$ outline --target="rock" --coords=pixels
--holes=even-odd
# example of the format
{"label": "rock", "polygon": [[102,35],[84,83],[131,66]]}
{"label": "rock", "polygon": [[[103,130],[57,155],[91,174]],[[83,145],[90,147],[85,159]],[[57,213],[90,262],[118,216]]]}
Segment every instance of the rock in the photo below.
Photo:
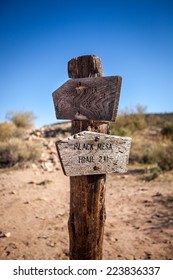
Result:
{"label": "rock", "polygon": [[28,184],[30,184],[34,185],[36,183],[33,181],[29,181]]}
{"label": "rock", "polygon": [[49,142],[48,141],[44,141],[43,144],[44,147],[49,148]]}
{"label": "rock", "polygon": [[17,249],[18,248],[16,244],[14,242],[10,242],[12,243],[9,243],[9,247],[13,249]]}
{"label": "rock", "polygon": [[39,239],[47,239],[49,237],[45,235],[41,236],[36,237]]}
{"label": "rock", "polygon": [[55,247],[56,243],[54,242],[50,242],[46,244],[47,246],[51,247]]}
{"label": "rock", "polygon": [[0,232],[0,238],[5,238],[6,237],[7,238],[11,236],[11,233],[10,232],[4,233],[1,231]]}
{"label": "rock", "polygon": [[37,167],[38,166],[34,163],[31,164],[33,165],[31,165],[33,169],[36,169]]}
{"label": "rock", "polygon": [[155,197],[159,197],[163,195],[159,192],[155,192],[157,193],[152,196]]}
{"label": "rock", "polygon": [[50,162],[42,162],[41,166],[44,170],[45,171],[52,172],[53,170],[53,164]]}
{"label": "rock", "polygon": [[10,195],[13,195],[17,193],[14,191],[9,192]]}
{"label": "rock", "polygon": [[45,185],[52,182],[51,180],[46,180],[48,179],[42,181],[38,183],[36,184],[38,185]]}
{"label": "rock", "polygon": [[150,252],[145,252],[145,259],[151,259],[152,257],[152,253]]}
{"label": "rock", "polygon": [[45,220],[45,218],[37,216],[35,216],[36,219]]}
{"label": "rock", "polygon": [[128,179],[128,175],[124,174],[119,176],[121,177],[119,178],[124,179]]}
{"label": "rock", "polygon": [[58,161],[57,158],[58,157],[53,154],[51,154],[49,158],[49,159],[51,162],[51,163],[55,165]]}

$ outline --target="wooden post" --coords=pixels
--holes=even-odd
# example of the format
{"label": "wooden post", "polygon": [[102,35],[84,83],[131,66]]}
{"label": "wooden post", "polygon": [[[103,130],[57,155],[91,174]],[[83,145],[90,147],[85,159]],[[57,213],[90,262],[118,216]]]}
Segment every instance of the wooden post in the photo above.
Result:
{"label": "wooden post", "polygon": [[[102,259],[102,249],[104,229],[104,225],[106,216],[105,209],[105,190],[106,174],[100,174],[98,175],[76,176],[70,177],[70,213],[68,225],[69,229],[70,255],[70,260],[98,260]],[[75,78],[98,77],[103,76],[101,60],[97,56],[91,55],[74,58],[68,62],[68,68],[69,78]],[[110,130],[109,122],[103,121],[75,120],[72,123],[72,135],[82,131],[89,131],[109,134]]]}

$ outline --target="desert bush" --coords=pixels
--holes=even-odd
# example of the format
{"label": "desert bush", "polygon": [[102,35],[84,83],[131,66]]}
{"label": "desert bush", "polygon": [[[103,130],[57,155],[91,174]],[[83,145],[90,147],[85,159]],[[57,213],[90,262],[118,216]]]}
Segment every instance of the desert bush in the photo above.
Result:
{"label": "desert bush", "polygon": [[154,180],[159,177],[159,176],[161,172],[160,168],[156,167],[152,168],[147,170],[147,171],[142,178],[144,180],[148,182]]}
{"label": "desert bush", "polygon": [[23,128],[19,127],[19,129],[17,126],[13,133],[12,137],[14,138],[18,138],[23,139],[25,138],[27,134],[27,130]]}
{"label": "desert bush", "polygon": [[169,143],[166,147],[162,146],[158,147],[156,152],[157,158],[157,163],[161,170],[166,171],[172,170],[173,168],[173,143]]}
{"label": "desert bush", "polygon": [[4,123],[0,123],[0,141],[5,141],[14,135],[16,128],[16,126],[12,123],[6,122],[2,122]]}
{"label": "desert bush", "polygon": [[26,141],[28,142],[24,142],[26,143],[26,148],[29,152],[28,151],[28,156],[27,160],[30,161],[34,162],[39,160],[41,155],[42,149],[42,147],[40,143],[30,142]]}
{"label": "desert bush", "polygon": [[144,113],[146,109],[146,107],[141,105],[137,105],[135,109],[131,109],[125,108],[125,110],[121,111],[119,116],[117,117],[116,122],[111,124],[111,133],[115,135],[125,136],[129,136],[133,134],[135,131],[144,129],[147,125],[145,118],[145,114]]}
{"label": "desert bush", "polygon": [[132,133],[138,130],[141,130],[145,128],[146,127],[145,116],[143,115],[135,114],[133,115],[129,115],[128,121],[128,125],[129,129],[133,132]]}
{"label": "desert bush", "polygon": [[0,167],[9,167],[13,166],[18,163],[18,164],[23,163],[29,161],[36,161],[40,158],[41,152],[41,147],[38,143],[30,142],[25,141],[19,138],[12,138],[8,141],[4,142],[0,142]]}
{"label": "desert bush", "polygon": [[[152,164],[157,164],[161,171],[168,171],[172,169],[173,169],[173,143],[171,142],[165,146],[162,145],[157,143],[153,144],[145,143],[143,144],[139,142],[132,141],[132,144],[130,154],[129,162],[132,163]],[[152,173],[151,177],[156,175]]]}
{"label": "desert bush", "polygon": [[153,145],[145,143],[140,143],[133,141],[132,140],[132,144],[130,154],[129,162],[132,163],[136,163],[149,164],[156,163],[157,159],[156,158],[155,149],[155,145]]}
{"label": "desert bush", "polygon": [[128,128],[119,126],[115,126],[111,125],[111,133],[112,135],[123,136],[130,136],[131,134],[131,132]]}
{"label": "desert bush", "polygon": [[147,124],[147,126],[151,127],[149,126],[158,127],[162,127],[163,123],[163,119],[161,115],[159,114],[145,114],[145,120]]}
{"label": "desert bush", "polygon": [[171,138],[169,139],[173,140],[173,123],[166,123],[163,127],[161,131],[161,134],[167,137],[167,138]]}
{"label": "desert bush", "polygon": [[34,114],[32,113],[34,112],[9,112],[6,117],[13,123],[15,124],[17,128],[19,128],[28,129],[33,127],[33,120],[36,118]]}
{"label": "desert bush", "polygon": [[0,142],[6,141],[10,139],[11,138],[24,138],[26,135],[26,129],[19,127],[15,127],[17,126],[13,123],[7,122],[2,122],[4,123],[0,123]]}

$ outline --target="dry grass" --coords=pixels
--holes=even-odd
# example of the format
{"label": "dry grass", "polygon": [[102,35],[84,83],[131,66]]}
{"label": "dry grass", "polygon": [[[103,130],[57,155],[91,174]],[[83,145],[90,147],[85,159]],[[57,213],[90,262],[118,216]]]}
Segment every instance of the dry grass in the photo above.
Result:
{"label": "dry grass", "polygon": [[173,141],[173,123],[171,122],[167,122],[169,123],[165,123],[164,127],[163,127],[161,132],[162,134],[163,135],[169,139]]}
{"label": "dry grass", "polygon": [[158,145],[156,153],[157,163],[161,170],[165,171],[169,171],[173,169],[173,142],[170,142],[169,144],[164,147],[162,147],[164,146],[160,147]]}
{"label": "dry grass", "polygon": [[24,163],[31,161],[33,162],[38,160],[40,158],[41,154],[41,147],[38,143],[25,141],[19,138],[11,138],[9,141],[5,142],[0,142],[0,167],[9,167],[13,166],[17,164],[20,164],[20,166]]}
{"label": "dry grass", "polygon": [[0,142],[6,141],[6,140],[10,138],[14,135],[16,130],[16,126],[12,123],[6,122],[2,122],[4,123],[0,123]]}
{"label": "dry grass", "polygon": [[[124,112],[124,114],[118,117],[115,123],[111,123],[111,134],[115,135],[126,136],[132,136],[132,144],[130,154],[130,163],[134,164],[137,163],[150,165],[151,164],[155,164],[161,170],[168,171],[173,169],[173,114],[156,114],[158,115],[150,114],[141,114],[143,113],[129,114],[129,115]],[[148,174],[148,178],[156,178],[160,172],[159,173],[157,168],[152,174]]]}
{"label": "dry grass", "polygon": [[6,122],[0,123],[0,168],[9,167],[19,164],[20,166],[26,162],[31,161],[31,162],[35,161],[39,159],[41,154],[41,145],[37,143],[33,142],[26,141],[24,140],[27,134],[29,128],[33,126],[32,120],[34,116],[30,111],[25,113],[11,113],[9,118],[11,118],[11,122]]}
{"label": "dry grass", "polygon": [[28,111],[30,112],[10,112],[7,114],[7,118],[18,128],[28,129],[33,127],[33,122],[36,117],[35,116],[32,112]]}

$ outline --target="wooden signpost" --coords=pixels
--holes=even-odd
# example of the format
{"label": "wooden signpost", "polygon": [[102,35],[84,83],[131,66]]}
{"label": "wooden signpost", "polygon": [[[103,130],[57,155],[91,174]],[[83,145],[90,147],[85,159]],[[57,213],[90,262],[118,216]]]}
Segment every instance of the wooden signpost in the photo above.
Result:
{"label": "wooden signpost", "polygon": [[82,78],[68,81],[53,93],[53,97],[54,101],[57,118],[61,119],[92,120],[115,120],[117,113],[119,98],[121,82],[121,77],[117,76],[112,76],[108,77],[104,77]]}
{"label": "wooden signpost", "polygon": [[57,149],[64,174],[68,176],[76,176],[98,174],[103,174],[115,172],[123,173],[127,171],[126,169],[129,156],[130,147],[131,143],[131,138],[127,137],[110,136],[110,135],[84,131],[74,135],[68,138],[56,142]]}
{"label": "wooden signpost", "polygon": [[95,260],[102,259],[102,249],[105,218],[105,191],[106,173],[113,172],[125,172],[129,154],[131,139],[127,137],[110,136],[110,126],[108,121],[115,120],[119,99],[121,83],[121,77],[117,76],[106,77],[102,77],[103,73],[102,68],[101,61],[97,56],[91,55],[74,58],[68,62],[68,71],[69,77],[75,79],[68,81],[53,93],[53,97],[57,119],[72,119],[72,136],[56,143],[57,149],[63,170],[65,175],[70,176],[70,213],[68,225],[69,227],[70,259],[77,260]]}

